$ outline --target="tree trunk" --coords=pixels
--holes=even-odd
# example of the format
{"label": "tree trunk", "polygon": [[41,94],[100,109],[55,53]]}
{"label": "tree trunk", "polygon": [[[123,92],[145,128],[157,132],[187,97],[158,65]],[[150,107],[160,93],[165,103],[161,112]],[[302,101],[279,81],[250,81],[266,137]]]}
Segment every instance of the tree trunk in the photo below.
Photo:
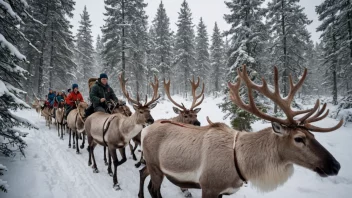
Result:
{"label": "tree trunk", "polygon": [[286,96],[288,95],[288,89],[287,91],[288,81],[288,75],[287,66],[288,68],[287,61],[287,40],[286,36],[285,21],[285,17],[283,12],[284,8],[284,0],[281,0],[282,18],[281,22],[283,38],[283,45],[284,59],[283,70],[284,68],[282,83],[283,81],[283,87],[284,87],[283,91],[283,95]]}
{"label": "tree trunk", "polygon": [[[337,76],[336,72],[337,68],[337,59],[336,55],[334,55],[333,64],[332,62],[333,66],[333,104],[336,105],[337,105]],[[333,38],[333,46],[334,52],[335,54],[337,50],[336,47],[336,37],[334,33]]]}

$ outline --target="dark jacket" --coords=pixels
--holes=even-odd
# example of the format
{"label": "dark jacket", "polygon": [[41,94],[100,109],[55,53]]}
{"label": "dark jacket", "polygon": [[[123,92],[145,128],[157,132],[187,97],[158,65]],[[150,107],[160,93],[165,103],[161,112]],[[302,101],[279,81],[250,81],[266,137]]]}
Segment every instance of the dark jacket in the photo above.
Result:
{"label": "dark jacket", "polygon": [[53,93],[48,93],[48,101],[51,102],[55,99],[56,96],[55,93],[51,92]]}
{"label": "dark jacket", "polygon": [[101,98],[105,98],[107,102],[108,101],[113,100],[114,102],[118,102],[118,100],[112,88],[107,84],[108,85],[103,85],[99,79],[91,88],[90,93],[90,99],[94,107],[99,106],[105,106],[103,102],[102,104],[100,101]]}

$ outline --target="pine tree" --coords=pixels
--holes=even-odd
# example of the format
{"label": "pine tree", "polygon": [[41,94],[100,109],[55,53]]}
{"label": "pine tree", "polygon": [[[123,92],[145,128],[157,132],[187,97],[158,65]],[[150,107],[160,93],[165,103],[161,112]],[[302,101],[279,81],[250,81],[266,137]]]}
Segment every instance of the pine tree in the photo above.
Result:
{"label": "pine tree", "polygon": [[[126,63],[126,75],[131,77],[135,82],[135,87],[140,90],[147,90],[144,76],[147,72],[146,59],[146,52],[148,44],[147,23],[147,16],[144,9],[148,5],[142,0],[105,0],[105,5],[106,13],[104,14],[107,18],[102,29],[104,46],[103,55],[106,72],[110,73],[114,79],[117,79],[117,75],[122,69],[122,27],[125,27],[125,52],[127,52]],[[124,5],[125,21],[122,20],[122,1],[124,1]]]}
{"label": "pine tree", "polygon": [[162,78],[169,78],[170,76],[170,72],[172,60],[172,32],[169,26],[170,26],[170,21],[168,17],[162,1],[161,1],[157,11],[157,13],[153,21],[153,26],[155,33],[155,38],[152,38],[154,43],[155,43],[155,56],[157,68],[158,68]]}
{"label": "pine tree", "polygon": [[298,4],[299,0],[273,0],[268,3],[268,11],[267,16],[268,24],[270,27],[270,34],[273,35],[271,39],[273,42],[270,48],[272,53],[272,63],[278,66],[280,72],[282,72],[283,93],[285,97],[288,93],[288,75],[291,73],[293,77],[298,77],[301,73],[304,64],[306,60],[304,60],[303,55],[307,48],[310,38],[310,34],[306,28],[312,21],[308,19],[301,6]]}
{"label": "pine tree", "polygon": [[209,49],[209,42],[207,30],[202,18],[200,18],[200,21],[197,28],[196,45],[196,65],[195,74],[201,78],[203,82],[208,82],[208,75],[210,74],[210,70]]}
{"label": "pine tree", "polygon": [[[17,150],[24,156],[24,148],[27,146],[23,138],[26,134],[14,128],[17,127],[26,127],[33,128],[29,121],[26,120],[13,114],[10,110],[16,111],[17,109],[30,108],[25,102],[20,99],[21,95],[25,94],[25,92],[21,90],[22,86],[20,83],[22,79],[29,75],[27,71],[20,67],[19,64],[24,63],[24,64],[28,63],[26,58],[18,49],[22,41],[31,45],[25,34],[21,31],[20,26],[24,24],[28,20],[34,21],[34,19],[27,10],[29,7],[25,1],[0,1],[0,8],[2,12],[0,19],[0,99],[0,154],[7,156],[14,156]],[[0,190],[6,192],[8,187],[5,181],[0,179]],[[0,164],[0,174],[1,176],[6,169],[6,167]]]}
{"label": "pine tree", "polygon": [[188,80],[189,76],[194,74],[195,60],[196,62],[195,56],[195,52],[194,41],[195,37],[194,30],[194,26],[192,20],[192,16],[191,11],[186,0],[184,0],[181,7],[178,18],[177,27],[178,27],[176,35],[176,43],[175,48],[176,52],[174,61],[177,63],[179,74],[177,81],[182,83],[184,87],[183,92],[187,92],[189,83]]}
{"label": "pine tree", "polygon": [[[249,0],[245,1],[239,0],[233,0],[229,1],[225,1],[226,6],[231,10],[231,14],[225,14],[225,19],[227,23],[231,24],[230,30],[226,31],[224,34],[231,37],[231,45],[227,53],[228,57],[227,63],[228,71],[227,80],[233,80],[237,75],[236,69],[244,64],[248,65],[248,70],[252,79],[257,79],[257,72],[264,69],[259,67],[262,65],[259,61],[259,57],[264,50],[264,44],[268,36],[267,31],[267,27],[263,24],[262,20],[265,14],[264,9],[260,7],[265,0]],[[223,112],[227,112],[226,116],[231,116],[231,121],[233,128],[240,130],[251,130],[250,124],[256,120],[257,118],[251,114],[235,106],[228,98],[228,87],[224,91],[226,95],[223,101],[223,103],[219,105],[222,109]],[[248,99],[245,89],[241,89],[241,97]],[[256,105],[261,109],[261,103]],[[256,104],[257,102],[257,97],[255,94]]]}
{"label": "pine tree", "polygon": [[95,56],[95,62],[94,73],[101,73],[102,70],[104,65],[102,54],[104,47],[103,43],[101,39],[100,35],[98,35],[96,40],[96,44],[94,58]]}
{"label": "pine tree", "polygon": [[[77,47],[76,45],[77,51],[77,61],[80,74],[80,79],[79,77],[80,82],[83,82],[83,87],[87,87],[87,79],[88,79],[94,76],[93,65],[94,67],[94,52],[91,27],[92,27],[87,10],[86,6],[85,5],[81,19],[80,24],[77,35]],[[83,88],[85,89],[81,89],[82,93],[88,94],[87,89]]]}
{"label": "pine tree", "polygon": [[216,93],[220,91],[220,87],[224,77],[224,53],[224,43],[219,29],[217,23],[215,23],[211,40],[211,45],[210,49],[211,53],[210,52],[211,72],[211,76],[214,78],[211,78],[211,90],[215,91]]}

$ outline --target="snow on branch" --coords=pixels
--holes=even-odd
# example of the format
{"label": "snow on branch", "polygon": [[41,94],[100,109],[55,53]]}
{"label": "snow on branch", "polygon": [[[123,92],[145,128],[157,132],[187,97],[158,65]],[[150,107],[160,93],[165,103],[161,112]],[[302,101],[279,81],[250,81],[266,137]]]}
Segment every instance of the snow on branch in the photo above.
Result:
{"label": "snow on branch", "polygon": [[[21,60],[26,61],[26,57],[22,54],[19,51],[16,47],[6,40],[4,36],[1,33],[0,35],[0,46],[3,48],[5,48],[9,50],[11,55],[13,55],[17,57],[17,58]],[[1,2],[3,0],[0,0],[0,4]]]}
{"label": "snow on branch", "polygon": [[[16,12],[15,13],[9,3],[5,2],[4,0],[0,0],[0,7],[7,12],[10,16],[16,20],[21,23],[23,22],[21,18],[20,18]],[[27,2],[24,0],[20,1],[23,3],[24,1],[27,5],[28,6]]]}

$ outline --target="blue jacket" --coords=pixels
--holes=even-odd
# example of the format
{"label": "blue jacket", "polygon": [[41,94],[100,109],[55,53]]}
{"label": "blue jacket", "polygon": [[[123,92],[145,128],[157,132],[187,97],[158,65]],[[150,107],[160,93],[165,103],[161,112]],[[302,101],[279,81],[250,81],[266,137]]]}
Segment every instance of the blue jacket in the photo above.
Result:
{"label": "blue jacket", "polygon": [[56,102],[58,102],[58,104],[61,100],[65,101],[64,100],[63,96],[59,95],[57,96],[56,97]]}
{"label": "blue jacket", "polygon": [[55,93],[49,93],[48,96],[48,101],[50,102],[54,101],[55,97]]}

